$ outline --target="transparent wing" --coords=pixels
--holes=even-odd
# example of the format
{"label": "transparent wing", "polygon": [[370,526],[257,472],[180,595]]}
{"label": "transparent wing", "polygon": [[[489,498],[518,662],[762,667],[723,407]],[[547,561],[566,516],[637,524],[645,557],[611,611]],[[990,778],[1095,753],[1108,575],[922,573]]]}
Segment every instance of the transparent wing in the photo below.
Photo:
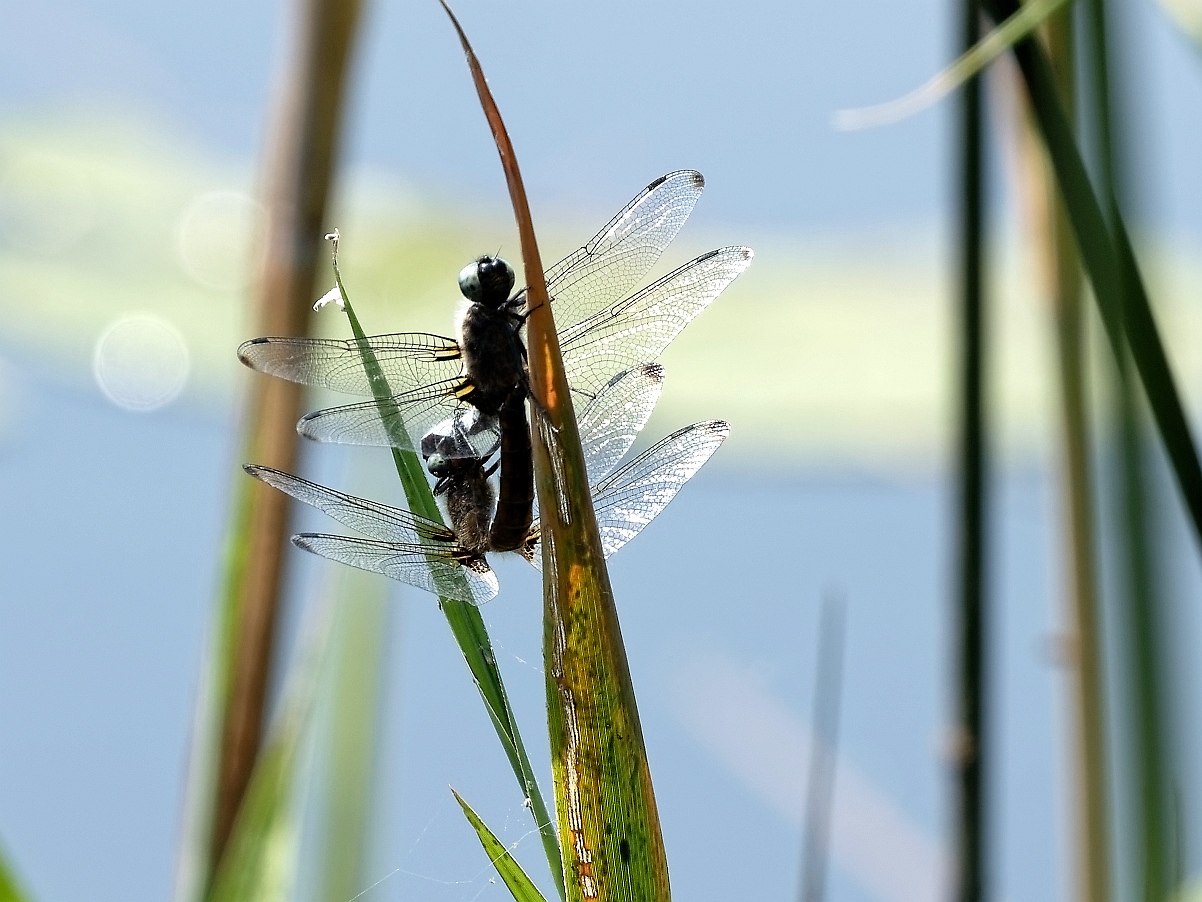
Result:
{"label": "transparent wing", "polygon": [[259,338],[243,343],[238,350],[239,360],[254,370],[306,385],[320,386],[340,392],[370,396],[373,392],[364,367],[363,354],[372,353],[388,383],[388,394],[402,394],[430,384],[449,380],[461,373],[462,363],[458,343],[453,339],[426,333],[395,333],[368,337],[362,341],[303,338]]}
{"label": "transparent wing", "polygon": [[442,597],[480,605],[495,597],[498,591],[496,576],[483,558],[460,559],[446,552],[435,552],[428,546],[383,542],[351,537],[319,534],[294,535],[292,541],[298,547],[322,557],[385,576],[431,592]]}
{"label": "transparent wing", "polygon": [[454,415],[435,424],[421,438],[421,453],[424,461],[436,454],[446,458],[462,459],[469,458],[484,460],[492,456],[501,447],[500,418],[495,415],[486,414],[469,405],[461,405]]}
{"label": "transparent wing", "polygon": [[622,297],[641,280],[683,226],[701,194],[705,182],[700,173],[692,170],[681,170],[666,174],[648,185],[584,246],[551,267],[545,274],[557,321],[562,325],[570,325],[588,317]]}
{"label": "transparent wing", "polygon": [[455,541],[455,534],[442,524],[404,510],[340,492],[273,468],[247,464],[244,469],[248,474],[298,500],[320,510],[341,524],[379,541],[428,546],[436,552],[464,551]]}
{"label": "transparent wing", "polygon": [[[318,441],[348,444],[399,448],[417,451],[421,449],[423,437],[435,429],[443,420],[464,416],[462,408],[468,406],[457,394],[463,384],[458,378],[431,385],[423,389],[391,397],[383,401],[369,401],[320,410],[305,416],[297,423],[297,431],[303,436]],[[479,444],[466,443],[460,447],[466,450],[487,446],[498,434],[495,421],[490,428],[481,428],[475,437]],[[453,443],[447,450],[455,449]]]}
{"label": "transparent wing", "polygon": [[614,374],[656,359],[671,341],[741,273],[749,266],[753,255],[748,247],[727,247],[707,253],[682,266],[629,298],[620,301],[559,333],[568,382],[574,390],[592,399]]}
{"label": "transparent wing", "polygon": [[657,364],[647,364],[621,373],[602,388],[578,417],[579,432],[590,484],[595,484],[609,474],[629,449],[648,420],[659,398],[663,381],[663,367]]}
{"label": "transparent wing", "polygon": [[[699,423],[682,429],[663,439],[638,457],[593,487],[592,494],[605,557],[609,557],[633,538],[666,507],[682,487],[713,454],[729,434],[729,424],[716,420]],[[540,542],[531,542],[524,554],[536,568],[542,567]],[[536,535],[540,526],[536,522],[531,533]]]}

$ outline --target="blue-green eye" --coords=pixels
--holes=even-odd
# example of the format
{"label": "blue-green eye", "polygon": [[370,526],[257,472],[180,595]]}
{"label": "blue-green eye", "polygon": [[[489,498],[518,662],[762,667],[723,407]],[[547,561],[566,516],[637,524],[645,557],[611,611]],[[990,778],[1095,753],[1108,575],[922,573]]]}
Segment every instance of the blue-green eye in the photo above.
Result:
{"label": "blue-green eye", "polygon": [[474,261],[463,268],[458,277],[458,283],[462,294],[469,300],[476,302],[480,301],[481,287],[479,275],[479,261]]}

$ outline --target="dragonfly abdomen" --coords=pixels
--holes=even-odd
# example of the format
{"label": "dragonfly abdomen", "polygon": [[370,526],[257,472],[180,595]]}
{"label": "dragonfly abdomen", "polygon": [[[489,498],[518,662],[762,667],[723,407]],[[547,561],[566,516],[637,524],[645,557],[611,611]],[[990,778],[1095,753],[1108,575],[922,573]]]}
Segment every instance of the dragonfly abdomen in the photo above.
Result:
{"label": "dragonfly abdomen", "polygon": [[490,549],[497,552],[517,550],[526,543],[533,519],[534,485],[532,447],[523,394],[513,394],[499,413],[501,430],[499,495],[489,537]]}

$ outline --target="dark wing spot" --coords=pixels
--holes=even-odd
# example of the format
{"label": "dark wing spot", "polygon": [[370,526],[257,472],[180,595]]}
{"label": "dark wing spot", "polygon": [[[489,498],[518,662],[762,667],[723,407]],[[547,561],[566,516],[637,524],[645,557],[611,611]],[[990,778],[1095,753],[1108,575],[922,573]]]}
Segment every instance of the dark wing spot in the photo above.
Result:
{"label": "dark wing spot", "polygon": [[630,847],[628,842],[626,839],[622,839],[619,844],[619,853],[623,863],[629,863],[631,855],[630,854]]}

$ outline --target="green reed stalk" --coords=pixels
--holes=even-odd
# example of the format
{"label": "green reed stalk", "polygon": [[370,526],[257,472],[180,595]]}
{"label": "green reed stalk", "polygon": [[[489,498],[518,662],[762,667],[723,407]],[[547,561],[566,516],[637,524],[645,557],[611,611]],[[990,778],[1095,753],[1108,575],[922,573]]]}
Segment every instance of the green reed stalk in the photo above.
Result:
{"label": "green reed stalk", "polygon": [[[1191,520],[1200,554],[1202,550],[1202,470],[1196,446],[1166,355],[1127,230],[1117,209],[1107,212],[1095,192],[1062,105],[1049,62],[1038,43],[1026,38],[1012,48],[1025,82],[1039,128],[1051,158],[1057,181],[1109,340],[1116,355],[1122,355],[1129,348],[1177,482],[1181,500]],[[1017,11],[1017,0],[981,0],[982,7],[998,22]],[[1114,213],[1109,222],[1105,212]]]}
{"label": "green reed stalk", "polygon": [[819,642],[815,664],[816,675],[803,839],[802,879],[798,902],[822,902],[825,894],[831,813],[837,761],[838,722],[841,703],[845,638],[846,605],[842,597],[832,594],[822,604],[819,626]]}
{"label": "green reed stalk", "polygon": [[364,868],[368,859],[376,770],[375,766],[389,609],[385,580],[348,567],[338,567],[337,577],[340,591],[336,592],[329,679],[318,722],[325,726],[317,740],[325,747],[319,755],[322,767],[316,778],[322,794],[320,840],[315,844],[319,860],[317,900],[351,900],[363,887]]}
{"label": "green reed stalk", "polygon": [[[201,898],[224,854],[260,753],[267,688],[274,664],[283,557],[289,534],[289,498],[239,474],[233,505],[233,522],[227,541],[223,593],[205,693],[208,707],[195,740],[191,779],[194,786],[181,858],[180,899]],[[337,156],[344,89],[359,12],[359,0],[304,0],[299,5],[295,40],[268,161],[267,211],[264,265],[255,315],[260,334],[303,335],[309,332],[310,306],[325,214]],[[254,379],[251,384],[243,426],[243,458],[291,471],[294,467],[302,388],[282,380]]]}
{"label": "green reed stalk", "polygon": [[0,848],[0,902],[30,902],[30,898],[23,890],[18,883],[11,866],[1,846]]}
{"label": "green reed stalk", "polygon": [[[981,80],[976,76],[964,85],[959,114],[958,250],[960,289],[960,329],[957,429],[958,509],[958,608],[955,647],[956,724],[952,763],[955,784],[953,817],[955,897],[959,902],[978,902],[987,894],[988,816],[985,783],[987,756],[988,651],[989,639],[986,607],[987,429],[988,413],[985,398],[984,233],[985,223],[983,113]],[[970,49],[980,37],[980,19],[976,0],[965,0],[957,7],[962,45]]]}
{"label": "green reed stalk", "polygon": [[[1148,507],[1147,456],[1130,353],[1116,354],[1108,422],[1112,432],[1112,471],[1106,483],[1117,500],[1119,593],[1123,603],[1128,662],[1134,678],[1129,703],[1130,740],[1140,827],[1136,843],[1145,900],[1164,900],[1171,888],[1169,853],[1173,825],[1169,813],[1172,736],[1165,719],[1167,712],[1158,612],[1162,609],[1152,562],[1154,520]],[[1108,9],[1104,0],[1091,0],[1084,8],[1084,21],[1089,34],[1095,152],[1099,189],[1111,222],[1119,221],[1120,172],[1114,111],[1116,100],[1112,87],[1113,56],[1109,46]],[[1124,272],[1124,285],[1132,276]]]}
{"label": "green reed stalk", "polygon": [[[515,716],[509,701],[482,616],[476,606],[453,599],[439,598],[439,604],[467,664],[525,798],[529,801],[551,872],[559,890],[560,898],[564,896],[562,855],[554,825],[523,744]],[[424,468],[414,452],[392,447],[392,457],[410,509],[413,513],[442,524],[442,516],[428,484]],[[362,347],[362,359],[377,403],[383,404],[392,396],[392,392],[345,292],[335,256],[335,275],[338,290],[354,335]],[[402,429],[394,418],[386,417],[385,422],[390,429]]]}
{"label": "green reed stalk", "polygon": [[[1028,157],[1046,201],[1045,221],[1041,226],[1056,333],[1062,428],[1062,493],[1067,542],[1069,614],[1071,619],[1074,718],[1079,832],[1078,884],[1083,902],[1109,902],[1111,891],[1108,748],[1102,611],[1097,582],[1095,521],[1084,330],[1083,279],[1069,220],[1035,135],[1030,136]],[[1075,112],[1074,33],[1071,9],[1048,19],[1044,36],[1066,112],[1071,118]]]}

